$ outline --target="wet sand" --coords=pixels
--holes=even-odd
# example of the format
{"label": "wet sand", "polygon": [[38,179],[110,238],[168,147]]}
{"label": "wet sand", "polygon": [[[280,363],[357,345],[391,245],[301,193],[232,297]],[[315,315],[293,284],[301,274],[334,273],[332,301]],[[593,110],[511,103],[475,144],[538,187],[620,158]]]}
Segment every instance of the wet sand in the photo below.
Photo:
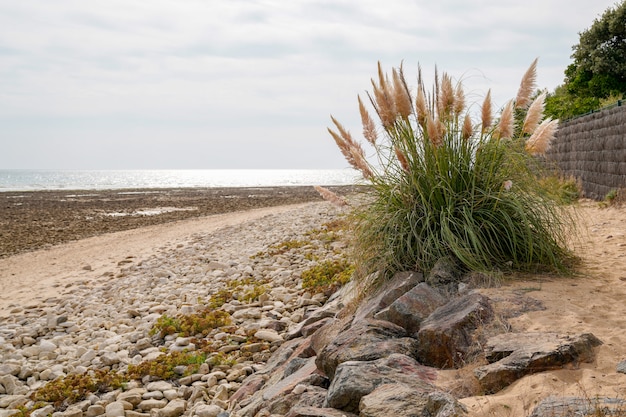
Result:
{"label": "wet sand", "polygon": [[[322,200],[319,194],[310,186],[288,187],[224,188],[139,189],[127,190],[6,192],[0,193],[0,258],[99,235],[217,214]],[[329,187],[340,194],[355,190],[353,186]]]}

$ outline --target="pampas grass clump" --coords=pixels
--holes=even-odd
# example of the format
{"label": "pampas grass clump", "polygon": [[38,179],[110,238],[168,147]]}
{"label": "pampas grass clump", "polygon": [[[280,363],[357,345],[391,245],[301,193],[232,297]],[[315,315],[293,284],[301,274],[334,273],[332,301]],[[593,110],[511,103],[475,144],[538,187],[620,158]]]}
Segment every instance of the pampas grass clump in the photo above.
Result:
{"label": "pampas grass clump", "polygon": [[436,73],[433,87],[427,89],[419,68],[416,89],[411,89],[401,67],[385,75],[379,62],[377,80],[372,80],[373,90],[367,97],[380,123],[378,127],[360,96],[358,102],[367,146],[373,148],[375,156],[367,156],[364,147],[332,116],[333,127],[329,132],[350,165],[360,171],[373,188],[374,202],[357,212],[356,253],[364,273],[379,271],[390,273],[401,270],[429,270],[439,258],[451,256],[467,269],[487,271],[498,270],[538,270],[567,271],[573,257],[566,245],[568,219],[563,210],[538,181],[538,165],[532,156],[544,154],[557,128],[557,120],[543,119],[545,93],[531,99],[536,84],[536,59],[523,77],[517,96],[506,104],[497,117],[493,112],[490,91],[480,105],[476,121],[468,110],[462,85],[447,74]]}

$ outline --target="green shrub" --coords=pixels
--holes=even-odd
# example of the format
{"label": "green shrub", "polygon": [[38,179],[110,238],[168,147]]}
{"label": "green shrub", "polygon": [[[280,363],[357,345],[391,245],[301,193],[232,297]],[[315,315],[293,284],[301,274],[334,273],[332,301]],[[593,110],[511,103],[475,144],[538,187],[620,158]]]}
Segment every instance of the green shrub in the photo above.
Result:
{"label": "green shrub", "polygon": [[200,352],[184,352],[171,352],[161,355],[155,359],[142,362],[137,365],[129,365],[126,373],[127,379],[141,379],[145,376],[149,375],[154,378],[165,380],[172,379],[177,376],[174,369],[179,366],[185,366],[185,370],[184,375],[190,375],[197,372],[201,364],[205,362],[206,358],[206,353]]}
{"label": "green shrub", "polygon": [[230,325],[232,321],[230,315],[225,311],[208,307],[201,311],[190,315],[180,315],[176,317],[170,317],[165,314],[160,317],[156,322],[150,332],[152,334],[157,334],[161,337],[168,335],[177,333],[183,337],[201,335],[206,336],[212,329]]}
{"label": "green shrub", "polygon": [[318,264],[311,268],[302,272],[302,287],[306,289],[310,289],[314,292],[319,293],[331,294],[339,288],[349,282],[355,270],[354,266],[344,259],[330,259]]}
{"label": "green shrub", "polygon": [[[454,84],[448,74],[436,75],[434,88],[426,89],[419,72],[417,94],[411,95],[401,68],[393,71],[391,77],[384,75],[379,64],[379,77],[369,98],[382,124],[382,130],[377,128],[360,98],[359,103],[365,139],[375,151],[375,158],[367,158],[362,144],[354,140],[348,131],[333,118],[336,130],[328,129],[348,162],[362,173],[372,186],[374,201],[356,214],[356,249],[361,275],[381,270],[388,274],[401,270],[428,270],[442,257],[453,256],[466,268],[476,270],[533,270],[537,268],[567,271],[573,256],[566,245],[566,213],[538,180],[542,171],[534,156],[545,152],[556,128],[556,121],[542,119],[545,94],[541,94],[531,103],[535,77],[536,60],[523,78],[517,98],[508,103],[494,123],[489,93],[480,108],[480,120],[477,124],[466,109],[463,89],[460,83]],[[521,114],[525,120],[516,121]]]}

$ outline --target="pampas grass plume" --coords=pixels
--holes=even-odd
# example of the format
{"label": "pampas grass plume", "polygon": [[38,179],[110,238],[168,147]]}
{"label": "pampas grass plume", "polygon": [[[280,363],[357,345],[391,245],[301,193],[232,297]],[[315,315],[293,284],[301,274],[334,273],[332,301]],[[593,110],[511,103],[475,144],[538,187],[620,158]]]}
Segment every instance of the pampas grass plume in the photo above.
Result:
{"label": "pampas grass plume", "polygon": [[536,87],[536,72],[538,59],[536,58],[531,64],[522,79],[520,85],[515,101],[516,103],[516,108],[525,108],[529,105],[531,97]]}
{"label": "pampas grass plume", "polygon": [[394,95],[395,107],[398,113],[402,118],[407,119],[411,115],[413,111],[412,107],[411,98],[406,86],[403,81],[402,73],[397,71],[394,68],[393,72],[394,90]]}
{"label": "pampas grass plume", "polygon": [[422,86],[420,86],[417,93],[416,100],[416,108],[417,118],[418,122],[422,128],[425,128],[429,115],[426,100],[425,94]]}
{"label": "pampas grass plume", "polygon": [[498,127],[499,135],[500,138],[512,138],[514,131],[514,116],[513,112],[514,108],[514,103],[511,99],[507,104],[502,111]]}
{"label": "pampas grass plume", "polygon": [[362,122],[363,130],[363,134],[366,140],[375,147],[377,140],[377,136],[376,127],[374,122],[359,96],[358,98],[359,108],[360,113]]}
{"label": "pampas grass plume", "polygon": [[482,128],[481,130],[484,134],[489,128],[491,126],[493,117],[492,112],[491,94],[491,90],[488,91],[482,106],[481,109]]}
{"label": "pampas grass plume", "polygon": [[522,132],[528,134],[532,134],[539,125],[543,116],[544,111],[545,107],[545,102],[546,94],[545,92],[541,94],[533,101],[528,109],[523,125]]}
{"label": "pampas grass plume", "polygon": [[320,195],[323,199],[339,207],[344,207],[349,205],[346,199],[338,195],[332,191],[324,187],[319,186],[315,185],[314,188]]}
{"label": "pampas grass plume", "polygon": [[533,155],[543,155],[549,148],[552,140],[558,128],[558,120],[552,120],[548,118],[541,123],[527,141],[525,147],[528,152]]}
{"label": "pampas grass plume", "polygon": [[409,172],[410,170],[409,164],[407,159],[403,152],[399,149],[400,148],[395,147],[395,153],[398,160],[400,164],[404,171]]}
{"label": "pampas grass plume", "polygon": [[463,140],[467,140],[472,137],[473,133],[473,129],[471,117],[468,113],[464,118],[461,135]]}

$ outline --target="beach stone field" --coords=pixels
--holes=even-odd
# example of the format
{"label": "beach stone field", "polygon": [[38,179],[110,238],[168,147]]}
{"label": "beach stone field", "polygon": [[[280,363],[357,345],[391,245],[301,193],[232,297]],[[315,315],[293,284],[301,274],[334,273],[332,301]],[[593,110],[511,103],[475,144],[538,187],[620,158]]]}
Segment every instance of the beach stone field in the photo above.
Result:
{"label": "beach stone field", "polygon": [[[174,352],[197,352],[206,344],[212,345],[207,359],[189,375],[184,365],[174,369],[175,375],[166,381],[148,376],[126,383],[123,388],[100,393],[91,393],[79,401],[53,405],[49,403],[32,411],[32,416],[113,417],[176,417],[182,415],[205,417],[227,416],[231,398],[248,376],[260,370],[290,332],[312,311],[323,305],[328,295],[313,293],[302,288],[302,272],[321,260],[341,257],[345,242],[324,240],[324,230],[343,213],[327,202],[312,202],[280,215],[274,214],[211,232],[195,233],[186,244],[165,245],[144,260],[130,255],[119,261],[115,270],[100,276],[68,283],[62,295],[27,305],[13,304],[0,316],[0,417],[19,415],[20,407],[33,406],[32,393],[54,380],[69,375],[81,375],[93,370],[120,371]],[[98,193],[98,197],[65,197],[63,201],[39,207],[43,200],[28,195],[14,200],[6,196],[4,211],[9,212],[6,201],[20,202],[33,208],[33,223],[38,213],[49,209],[53,218],[79,224],[86,215],[158,206],[163,193],[170,196],[162,206],[181,207],[193,206],[206,213],[212,209],[200,201],[208,192],[171,190],[152,194],[127,194]],[[159,319],[193,314],[205,310],[211,297],[228,289],[235,295],[220,308],[231,317],[227,332],[222,326],[199,338],[156,334],[153,329]],[[270,199],[267,190],[257,190],[254,198],[250,189],[232,194],[220,189],[208,200],[221,202],[224,210],[233,199],[238,209],[244,208],[247,200],[262,201],[266,204],[299,201],[315,198],[307,190],[276,191]],[[306,251],[290,250],[280,244],[289,241],[309,242]],[[148,223],[158,216],[137,217],[128,215],[123,217],[127,222],[144,221]],[[65,238],[79,238],[80,232],[71,227]],[[115,225],[111,217],[111,228],[123,228],[131,225]],[[81,207],[64,214],[67,206]],[[257,295],[246,297],[251,291]]]}
{"label": "beach stone field", "polygon": [[[312,187],[304,186],[288,187],[226,188],[202,188],[119,190],[8,192],[0,192],[0,258],[53,245],[106,233],[133,229],[145,226],[222,213],[320,200],[320,196]],[[356,188],[351,186],[327,187],[341,193]]]}

